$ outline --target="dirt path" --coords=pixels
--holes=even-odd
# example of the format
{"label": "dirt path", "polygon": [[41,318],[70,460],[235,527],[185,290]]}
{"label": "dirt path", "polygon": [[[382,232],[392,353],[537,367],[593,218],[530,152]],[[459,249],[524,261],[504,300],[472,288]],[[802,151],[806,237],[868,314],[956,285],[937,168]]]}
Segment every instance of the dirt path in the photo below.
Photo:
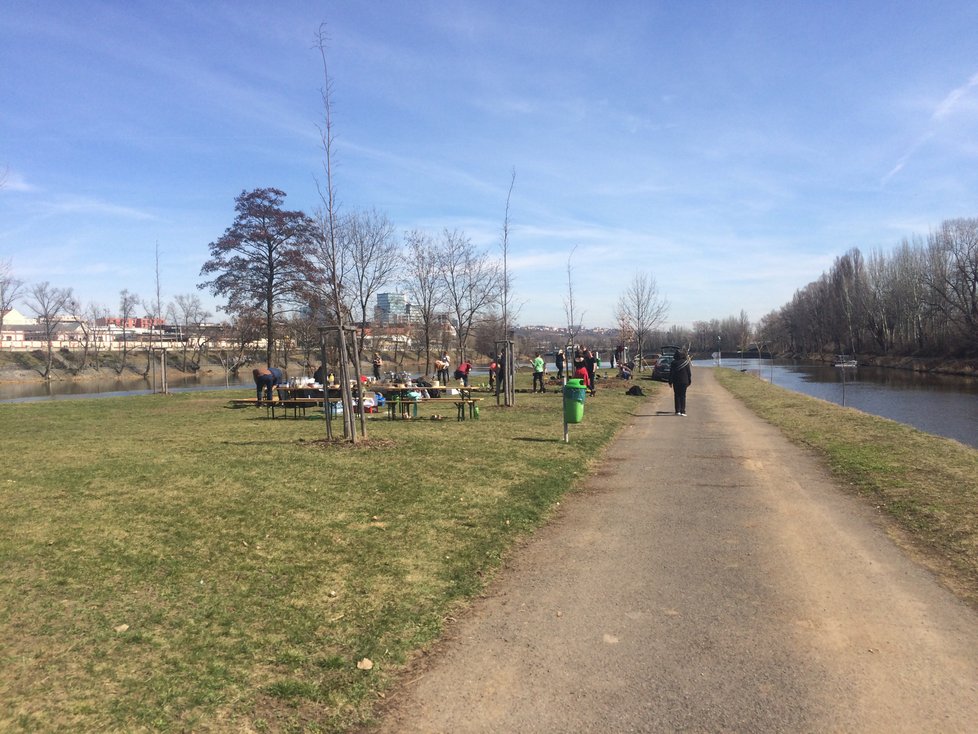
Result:
{"label": "dirt path", "polygon": [[486,596],[394,700],[378,732],[855,732],[974,732],[978,727],[978,614],[952,597],[889,540],[874,513],[840,493],[812,459],[746,410],[715,383],[710,370],[695,370],[686,419],[672,415],[669,391],[640,407],[584,494],[568,498],[559,517],[519,552]]}

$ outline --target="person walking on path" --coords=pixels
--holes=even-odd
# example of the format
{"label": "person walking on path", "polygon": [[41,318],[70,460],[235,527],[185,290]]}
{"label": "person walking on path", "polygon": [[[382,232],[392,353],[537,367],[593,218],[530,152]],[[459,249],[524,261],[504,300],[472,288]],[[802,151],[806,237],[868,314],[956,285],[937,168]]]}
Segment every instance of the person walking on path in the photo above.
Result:
{"label": "person walking on path", "polygon": [[555,364],[557,375],[557,380],[562,382],[564,377],[565,355],[563,350],[559,349],[555,356]]}
{"label": "person walking on path", "polygon": [[545,362],[539,351],[533,359],[533,375],[532,392],[537,392],[537,387],[539,383],[539,390],[541,393],[546,392],[544,384]]}
{"label": "person walking on path", "polygon": [[674,402],[676,415],[686,417],[686,392],[692,381],[691,362],[689,355],[684,351],[678,351],[671,364],[669,382],[674,391]]}

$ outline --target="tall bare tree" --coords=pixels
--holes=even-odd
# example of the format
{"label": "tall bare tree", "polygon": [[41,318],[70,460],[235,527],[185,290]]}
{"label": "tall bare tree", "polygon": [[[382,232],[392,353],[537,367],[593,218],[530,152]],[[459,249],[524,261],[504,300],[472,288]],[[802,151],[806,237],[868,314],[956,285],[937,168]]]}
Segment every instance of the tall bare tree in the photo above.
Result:
{"label": "tall bare tree", "polygon": [[50,379],[53,362],[53,342],[58,328],[68,314],[69,307],[73,305],[73,296],[72,289],[52,287],[48,282],[42,282],[31,287],[26,302],[28,307],[35,315],[38,323],[42,328],[46,344],[46,357],[42,377],[46,380]]}
{"label": "tall bare tree", "polygon": [[128,329],[130,321],[134,317],[135,311],[140,302],[138,295],[127,290],[123,289],[120,293],[120,317],[122,333],[122,353],[121,360],[116,370],[120,375],[126,368],[129,349]]}
{"label": "tall bare tree", "polygon": [[[350,266],[349,252],[341,240],[340,224],[334,180],[334,137],[332,111],[332,85],[327,62],[327,48],[328,38],[325,24],[321,24],[316,38],[322,64],[323,85],[320,91],[323,117],[320,129],[324,181],[317,180],[317,188],[322,207],[319,214],[313,253],[318,266],[318,277],[328,315],[334,320],[338,344],[341,397],[343,409],[344,437],[353,444],[357,441],[356,423],[350,386],[351,379],[356,379],[357,387],[361,391],[359,378],[360,364],[355,338],[351,350],[347,344],[347,332],[351,322],[349,310],[344,291],[345,277]],[[366,435],[365,419],[361,410],[360,433]],[[330,421],[326,421],[327,437],[331,437]]]}
{"label": "tall bare tree", "polygon": [[406,265],[403,273],[402,286],[411,304],[419,313],[419,329],[425,362],[424,374],[431,374],[431,348],[441,334],[441,326],[438,322],[438,313],[445,303],[444,281],[441,276],[437,251],[429,235],[419,229],[405,234],[406,256]]}
{"label": "tall bare tree", "polygon": [[930,282],[934,296],[933,301],[937,309],[952,327],[954,336],[969,352],[978,348],[978,219],[955,219],[944,222],[939,230],[930,237],[931,263]]}
{"label": "tall bare tree", "polygon": [[88,325],[88,334],[90,338],[94,369],[98,372],[101,368],[100,356],[105,332],[105,324],[109,314],[108,308],[101,304],[94,302],[90,302],[82,314],[82,321]]}
{"label": "tall bare tree", "polygon": [[639,358],[639,372],[643,368],[642,357],[647,339],[653,331],[661,325],[668,312],[668,303],[659,293],[654,277],[646,273],[636,273],[625,291],[620,297],[617,311],[627,322],[636,339],[637,354]]}
{"label": "tall bare tree", "polygon": [[[24,283],[13,276],[12,267],[9,261],[0,261],[0,334],[3,330],[4,320],[7,313],[13,308],[13,304],[20,298],[23,292]],[[2,349],[2,341],[0,341],[0,349]]]}
{"label": "tall bare tree", "polygon": [[439,265],[445,291],[446,304],[454,320],[457,331],[458,359],[464,359],[469,337],[478,320],[497,302],[501,275],[498,264],[490,259],[486,253],[476,249],[469,238],[457,230],[451,231],[445,228],[439,250]]}
{"label": "tall bare tree", "polygon": [[94,369],[99,370],[99,330],[98,320],[107,313],[104,308],[95,303],[84,306],[74,296],[66,306],[66,311],[73,316],[78,326],[81,330],[82,358],[79,366],[82,370],[89,365],[89,358],[94,352],[95,360]]}
{"label": "tall bare tree", "polygon": [[394,235],[394,224],[384,215],[374,210],[355,211],[344,219],[342,229],[342,243],[348,254],[349,274],[343,283],[348,284],[347,292],[353,317],[360,325],[358,337],[359,349],[363,350],[367,322],[369,321],[369,309],[377,294],[391,283],[400,264],[400,249]]}
{"label": "tall bare tree", "polygon": [[201,269],[200,276],[214,276],[198,286],[226,299],[229,313],[258,308],[265,315],[266,364],[273,367],[276,322],[284,312],[294,305],[307,277],[308,257],[313,243],[314,223],[305,213],[282,209],[286,194],[276,188],[264,188],[242,193],[235,200],[236,219],[223,236],[209,245],[210,256]]}
{"label": "tall bare tree", "polygon": [[[577,248],[576,244],[568,256],[566,271],[567,271],[567,293],[563,300],[566,322],[566,336],[568,345],[576,344],[577,336],[582,329],[584,313],[579,311],[577,306],[573,280],[572,259]],[[574,355],[566,354],[565,359],[572,359]]]}
{"label": "tall bare tree", "polygon": [[511,289],[512,285],[512,278],[509,268],[509,260],[510,204],[516,178],[516,171],[515,166],[512,170],[509,189],[507,194],[501,242],[502,262],[501,280],[502,294],[500,301],[502,315],[501,322],[501,333],[497,336],[504,339],[508,338],[508,334],[511,327],[511,318],[515,318],[515,314],[511,313],[512,299]]}

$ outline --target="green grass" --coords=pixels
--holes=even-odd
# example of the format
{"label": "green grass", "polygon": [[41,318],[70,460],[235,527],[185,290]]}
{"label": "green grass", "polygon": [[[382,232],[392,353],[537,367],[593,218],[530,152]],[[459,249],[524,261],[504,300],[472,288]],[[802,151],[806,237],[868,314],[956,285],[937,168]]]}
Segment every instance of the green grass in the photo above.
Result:
{"label": "green grass", "polygon": [[811,448],[824,459],[842,485],[851,488],[893,519],[903,531],[900,537],[923,555],[931,567],[961,596],[978,607],[978,451],[953,440],[924,433],[906,425],[796,393],[729,369],[716,370],[718,381],[760,416],[779,428],[791,440]]}
{"label": "green grass", "polygon": [[[0,493],[0,731],[340,731],[370,718],[373,705],[414,653],[439,636],[444,619],[482,587],[513,543],[545,521],[557,501],[580,480],[637,403],[617,381],[587,402],[585,422],[571,428],[571,443],[563,443],[559,394],[520,394],[512,410],[484,400],[480,421],[368,421],[368,440],[358,447],[324,444],[322,419],[267,420],[264,410],[227,408],[230,392],[0,405],[0,432],[5,458]],[[366,657],[374,663],[370,671],[356,667]]]}

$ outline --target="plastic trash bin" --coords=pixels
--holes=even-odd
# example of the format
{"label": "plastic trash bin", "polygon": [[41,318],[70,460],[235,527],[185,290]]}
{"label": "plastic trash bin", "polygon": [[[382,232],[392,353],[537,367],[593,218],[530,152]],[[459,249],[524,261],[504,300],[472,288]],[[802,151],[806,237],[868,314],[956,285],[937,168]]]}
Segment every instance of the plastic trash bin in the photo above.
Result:
{"label": "plastic trash bin", "polygon": [[586,389],[582,379],[569,379],[563,389],[563,400],[564,422],[570,424],[576,424],[581,422],[583,418]]}

